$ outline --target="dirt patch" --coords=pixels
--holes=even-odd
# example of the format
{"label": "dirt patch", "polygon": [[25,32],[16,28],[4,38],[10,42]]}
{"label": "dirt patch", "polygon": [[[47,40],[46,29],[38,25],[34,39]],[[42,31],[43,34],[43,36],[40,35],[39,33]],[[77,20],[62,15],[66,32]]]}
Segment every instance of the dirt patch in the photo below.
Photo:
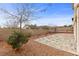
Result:
{"label": "dirt patch", "polygon": [[[56,49],[52,47],[46,46],[48,45],[41,44],[35,41],[37,37],[38,38],[42,37],[47,35],[40,35],[42,36],[39,36],[31,37],[28,43],[24,44],[21,48],[21,51],[17,53],[15,53],[13,49],[10,47],[12,46],[10,46],[4,41],[0,42],[0,55],[5,56],[73,56],[75,54],[70,53],[60,50]],[[46,34],[48,35],[46,36],[50,35],[52,34]]]}

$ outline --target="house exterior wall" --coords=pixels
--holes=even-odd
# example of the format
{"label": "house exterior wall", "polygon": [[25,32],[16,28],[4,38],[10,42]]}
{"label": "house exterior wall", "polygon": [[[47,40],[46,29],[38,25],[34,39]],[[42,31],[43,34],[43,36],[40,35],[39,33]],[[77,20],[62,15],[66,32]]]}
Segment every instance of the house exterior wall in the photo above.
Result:
{"label": "house exterior wall", "polygon": [[79,52],[79,35],[78,37],[79,33],[79,6],[77,9],[77,52]]}
{"label": "house exterior wall", "polygon": [[75,42],[76,50],[77,52],[77,4],[74,4],[74,17],[73,24],[74,32],[74,36],[76,43]]}
{"label": "house exterior wall", "polygon": [[75,47],[76,45],[76,51],[79,52],[79,35],[78,37],[79,33],[79,9],[78,5],[79,5],[77,2],[75,5],[74,3],[74,19],[73,23],[74,29],[74,36],[76,41],[75,45],[76,43]]}

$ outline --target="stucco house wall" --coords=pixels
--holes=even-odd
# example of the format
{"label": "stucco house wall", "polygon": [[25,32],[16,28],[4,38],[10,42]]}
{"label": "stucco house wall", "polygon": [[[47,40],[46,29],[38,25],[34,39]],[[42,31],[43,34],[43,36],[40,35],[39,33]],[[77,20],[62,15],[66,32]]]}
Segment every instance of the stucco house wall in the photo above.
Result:
{"label": "stucco house wall", "polygon": [[76,46],[75,44],[76,48],[76,51],[79,52],[79,35],[78,37],[79,33],[79,3],[75,3],[74,6],[74,18],[73,22],[74,30],[74,37],[76,41]]}

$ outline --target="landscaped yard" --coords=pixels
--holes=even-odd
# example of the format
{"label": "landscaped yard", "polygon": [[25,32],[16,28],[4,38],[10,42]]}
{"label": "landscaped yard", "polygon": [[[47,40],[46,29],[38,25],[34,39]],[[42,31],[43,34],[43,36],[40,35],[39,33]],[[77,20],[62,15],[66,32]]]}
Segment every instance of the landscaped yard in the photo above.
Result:
{"label": "landscaped yard", "polygon": [[76,24],[77,26],[76,22],[74,25],[74,22],[73,20],[76,18],[72,18],[74,13],[73,9],[72,8],[72,4],[61,4],[45,3],[47,4],[41,3],[19,3],[21,4],[14,3],[16,4],[10,3],[12,4],[6,3],[8,4],[0,4],[0,15],[1,13],[0,18],[1,18],[0,23],[0,56],[71,56],[76,55],[78,51],[77,52],[78,48],[77,50],[78,44],[76,43],[78,43],[76,39],[74,37],[75,32],[76,34],[75,26],[73,26]]}
{"label": "landscaped yard", "polygon": [[58,56],[56,55],[63,55],[61,56],[65,55],[66,56],[73,55],[71,56],[75,55],[67,51],[71,51],[69,50],[74,51],[75,51],[75,45],[74,47],[75,42],[74,39],[73,34],[69,34],[63,33],[64,34],[59,33],[57,34],[52,34],[42,35],[38,37],[39,36],[35,37],[34,36],[30,38],[29,42],[25,44],[21,47],[21,51],[19,53],[15,53],[11,47],[12,46],[10,46],[4,41],[0,42],[0,55],[21,55],[32,56],[30,55],[36,56],[40,55],[41,56],[45,55],[46,56],[52,56],[50,55],[56,56],[54,55]]}

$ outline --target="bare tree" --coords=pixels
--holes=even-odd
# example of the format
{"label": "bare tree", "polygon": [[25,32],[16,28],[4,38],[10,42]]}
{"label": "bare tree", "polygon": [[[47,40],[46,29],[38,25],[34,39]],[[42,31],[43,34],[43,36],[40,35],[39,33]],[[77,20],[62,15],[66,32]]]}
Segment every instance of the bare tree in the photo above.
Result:
{"label": "bare tree", "polygon": [[[34,8],[33,9],[32,4],[20,4],[19,3],[20,7],[16,7],[15,12],[13,12],[13,13],[5,9],[0,8],[2,9],[0,9],[3,13],[4,11],[4,14],[8,14],[7,15],[6,19],[10,19],[8,22],[9,25],[13,26],[11,25],[15,26],[13,27],[19,26],[20,30],[20,33],[23,25],[24,24],[25,25],[28,21],[36,19],[38,12],[45,12],[46,10],[46,8]],[[18,4],[17,3],[17,5],[18,5]],[[10,23],[11,24],[9,24],[9,23]]]}

